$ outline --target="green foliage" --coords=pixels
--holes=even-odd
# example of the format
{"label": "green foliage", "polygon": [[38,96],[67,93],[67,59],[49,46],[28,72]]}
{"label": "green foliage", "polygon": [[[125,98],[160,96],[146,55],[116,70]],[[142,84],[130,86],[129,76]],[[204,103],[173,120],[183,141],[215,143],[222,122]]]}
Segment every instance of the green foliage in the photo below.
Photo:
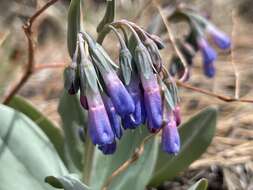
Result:
{"label": "green foliage", "polygon": [[65,148],[65,155],[68,169],[72,172],[76,172],[80,174],[81,169],[82,170],[83,166],[82,162],[83,154],[83,147],[82,143],[79,139],[78,132],[79,127],[84,127],[86,123],[85,118],[86,118],[85,113],[83,111],[78,98],[76,95],[70,95],[64,90],[60,99],[58,110],[61,116],[62,122],[62,126],[64,131],[65,141],[64,150]]}
{"label": "green foliage", "polygon": [[51,185],[56,188],[67,190],[88,190],[89,188],[80,181],[76,176],[72,175],[67,175],[69,176],[65,176],[59,177],[49,176],[45,178],[45,182]]}
{"label": "green foliage", "polygon": [[67,39],[68,49],[70,57],[73,57],[74,52],[75,52],[77,37],[78,32],[80,32],[81,26],[80,18],[81,12],[80,13],[81,5],[81,1],[79,0],[71,0],[68,12],[68,24]]}
{"label": "green foliage", "polygon": [[47,175],[66,175],[67,171],[53,146],[47,137],[36,124],[23,114],[3,105],[0,105],[0,121],[1,125],[0,130],[0,183],[0,189],[3,190],[17,189],[22,190],[50,190],[51,188],[42,181]]}
{"label": "green foliage", "polygon": [[[93,168],[91,168],[90,186],[95,189],[101,189],[102,185],[104,184],[106,179],[129,158],[133,155],[134,151],[138,148],[142,142],[149,134],[145,126],[140,126],[140,128],[133,131],[131,130],[125,131],[123,138],[119,141],[116,153],[110,156],[106,156],[96,149],[93,158]],[[114,179],[109,189],[129,189],[129,185],[131,184],[131,189],[135,190],[139,189],[143,189],[146,185],[151,177],[156,161],[158,149],[158,138],[152,137],[146,145],[144,151],[142,155],[140,155],[139,159],[132,164],[127,169]],[[140,172],[142,175],[140,176]]]}
{"label": "green foliage", "polygon": [[115,16],[115,12],[116,0],[107,0],[107,6],[104,17],[103,18],[99,24],[97,28],[97,31],[98,33],[102,31],[105,25],[110,23],[114,21]]}
{"label": "green foliage", "polygon": [[63,146],[64,142],[63,135],[61,129],[57,126],[42,113],[29,102],[25,99],[19,96],[14,96],[11,100],[7,105],[23,113],[24,114],[36,123],[47,136],[56,149],[62,160],[63,159],[64,161],[64,153]]}
{"label": "green foliage", "polygon": [[186,169],[191,163],[197,159],[204,153],[211,142],[215,132],[217,117],[217,111],[214,107],[209,107],[193,117],[187,122],[180,126],[179,131],[182,145],[179,154],[175,156],[171,156],[165,153],[160,150],[158,157],[156,168],[152,179],[150,182],[150,186],[157,186],[166,180],[170,180],[174,177],[180,172]]}

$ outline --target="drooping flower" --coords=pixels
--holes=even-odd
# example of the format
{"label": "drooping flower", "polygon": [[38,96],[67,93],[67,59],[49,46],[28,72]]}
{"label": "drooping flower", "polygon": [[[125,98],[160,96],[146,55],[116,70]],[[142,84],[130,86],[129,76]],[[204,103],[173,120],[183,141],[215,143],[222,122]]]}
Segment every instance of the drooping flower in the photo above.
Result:
{"label": "drooping flower", "polygon": [[177,126],[172,114],[171,113],[168,119],[165,123],[162,130],[162,150],[170,154],[176,154],[179,152],[180,148],[180,138],[178,132]]}
{"label": "drooping flower", "polygon": [[104,82],[106,86],[106,89],[109,95],[118,114],[122,117],[123,117],[130,114],[134,112],[135,107],[134,106],[134,102],[132,98],[128,92],[125,87],[116,74],[117,73],[112,72],[111,73],[103,74],[102,73],[104,81]]}
{"label": "drooping flower", "polygon": [[230,48],[231,44],[231,41],[229,37],[223,32],[217,28],[213,25],[209,24],[207,27],[207,31],[211,36],[214,42],[218,47],[222,49],[226,49]]}
{"label": "drooping flower", "polygon": [[97,93],[93,93],[91,94],[87,93],[87,100],[89,109],[88,112],[88,128],[90,136],[92,140],[93,144],[103,145],[112,143],[114,140],[114,134],[111,126],[110,121],[101,97],[100,93],[99,92]]}
{"label": "drooping flower", "polygon": [[208,43],[204,38],[200,37],[197,40],[198,46],[202,54],[203,59],[203,63],[205,64],[209,64],[213,63],[216,59],[217,57],[217,53],[215,51]]}
{"label": "drooping flower", "polygon": [[203,66],[203,70],[205,75],[210,78],[214,77],[215,73],[215,70],[214,63],[207,63],[209,64],[204,64]]}
{"label": "drooping flower", "polygon": [[145,115],[144,102],[141,88],[140,83],[140,81],[136,75],[136,74],[132,73],[132,78],[129,85],[127,86],[126,87],[134,102],[135,108],[135,109],[133,113],[124,117],[123,122],[124,120],[123,125],[125,129],[129,128],[133,129],[141,125],[145,120]]}
{"label": "drooping flower", "polygon": [[98,148],[100,150],[104,153],[102,154],[108,155],[112,154],[116,151],[116,147],[117,147],[116,141],[113,141],[113,142],[109,144],[99,145]]}
{"label": "drooping flower", "polygon": [[110,121],[111,126],[116,137],[119,139],[121,138],[123,133],[122,130],[120,122],[120,118],[118,114],[117,114],[114,106],[111,100],[107,95],[103,94],[103,99],[106,110]]}
{"label": "drooping flower", "polygon": [[144,98],[145,108],[147,116],[148,121],[150,121],[155,129],[160,129],[162,126],[162,102],[160,90],[160,87],[158,83],[157,79],[155,75],[153,75],[150,79],[143,82],[142,83],[144,91]]}

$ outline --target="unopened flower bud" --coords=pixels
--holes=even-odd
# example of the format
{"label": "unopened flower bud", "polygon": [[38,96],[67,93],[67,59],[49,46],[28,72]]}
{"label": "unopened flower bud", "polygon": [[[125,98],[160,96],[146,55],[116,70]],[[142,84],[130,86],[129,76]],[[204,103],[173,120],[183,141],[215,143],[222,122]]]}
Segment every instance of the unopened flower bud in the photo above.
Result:
{"label": "unopened flower bud", "polygon": [[158,48],[154,41],[149,38],[147,38],[144,43],[144,44],[146,47],[150,55],[152,62],[152,63],[154,66],[157,72],[160,72],[162,68],[162,59]]}
{"label": "unopened flower bud", "polygon": [[80,95],[80,102],[83,108],[87,110],[88,110],[88,104],[86,96],[82,95]]}
{"label": "unopened flower bud", "polygon": [[121,71],[124,81],[125,85],[128,85],[130,82],[131,78],[132,66],[131,67],[132,61],[132,56],[130,52],[127,48],[122,48],[120,51],[119,59],[119,63],[120,65]]}
{"label": "unopened flower bud", "polygon": [[70,95],[73,95],[77,93],[79,89],[80,85],[80,84],[79,80],[77,76],[77,72],[76,67],[70,66],[69,66],[65,69],[64,74],[64,79],[65,77],[64,86],[66,90],[67,90]]}
{"label": "unopened flower bud", "polygon": [[178,105],[174,108],[173,112],[176,123],[176,124],[178,127],[181,123],[181,113],[179,105]]}

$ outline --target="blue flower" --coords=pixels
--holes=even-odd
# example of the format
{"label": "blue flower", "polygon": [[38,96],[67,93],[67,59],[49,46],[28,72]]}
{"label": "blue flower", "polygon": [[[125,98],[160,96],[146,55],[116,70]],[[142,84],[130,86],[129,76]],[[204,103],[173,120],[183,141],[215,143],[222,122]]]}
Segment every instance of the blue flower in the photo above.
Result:
{"label": "blue flower", "polygon": [[216,60],[217,56],[217,53],[215,51],[208,43],[205,39],[200,37],[200,38],[197,39],[198,45],[199,48],[202,54],[203,60],[203,64],[207,64],[208,65],[212,63]]}
{"label": "blue flower", "polygon": [[93,144],[103,145],[112,143],[114,140],[114,134],[112,130],[108,116],[105,108],[100,94],[98,93],[92,93],[94,94],[87,95],[87,99],[89,108],[88,113],[88,130]]}
{"label": "blue flower", "polygon": [[132,113],[133,113],[135,108],[133,99],[132,98],[116,74],[116,73],[111,72],[107,74],[105,76],[105,73],[103,77],[106,87],[106,89],[109,95],[118,114],[122,117],[123,117]]}
{"label": "blue flower", "polygon": [[177,128],[176,123],[173,117],[170,117],[170,118],[165,124],[162,130],[162,147],[163,151],[168,153],[171,154],[176,154],[179,152],[180,148],[180,138],[178,133],[178,129]]}
{"label": "blue flower", "polygon": [[147,116],[147,118],[152,124],[154,129],[160,129],[162,126],[162,101],[161,97],[160,88],[156,78],[154,74],[153,77],[146,81],[142,83],[144,90],[144,98],[145,108]]}
{"label": "blue flower", "polygon": [[111,126],[116,137],[119,139],[122,137],[122,130],[120,122],[120,118],[118,114],[117,114],[113,104],[111,100],[108,96],[104,94],[102,97],[103,97],[104,104],[110,121]]}
{"label": "blue flower", "polygon": [[117,147],[116,141],[113,142],[109,144],[101,145],[97,146],[99,147],[97,148],[103,152],[103,154],[107,155],[112,154],[116,151],[116,147]]}
{"label": "blue flower", "polygon": [[209,64],[204,64],[203,66],[203,70],[205,75],[210,78],[214,77],[215,73],[215,70],[214,63],[207,63]]}
{"label": "blue flower", "polygon": [[133,100],[135,105],[135,109],[133,113],[124,117],[124,129],[129,128],[133,129],[139,126],[144,122],[145,122],[145,115],[144,102],[143,97],[139,79],[136,77],[132,77],[132,78],[129,85],[128,84],[127,89]]}
{"label": "blue flower", "polygon": [[231,41],[229,37],[223,32],[219,30],[219,29],[212,25],[208,25],[207,30],[207,31],[211,36],[214,42],[218,47],[222,49],[226,49],[230,48],[231,44]]}

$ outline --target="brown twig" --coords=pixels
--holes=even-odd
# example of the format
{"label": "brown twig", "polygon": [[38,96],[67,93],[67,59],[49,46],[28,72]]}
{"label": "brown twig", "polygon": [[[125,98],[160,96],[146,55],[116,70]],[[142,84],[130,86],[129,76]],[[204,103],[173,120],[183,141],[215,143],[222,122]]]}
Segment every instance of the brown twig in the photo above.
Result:
{"label": "brown twig", "polygon": [[159,13],[167,30],[171,44],[173,48],[177,54],[183,64],[184,68],[184,73],[180,80],[181,81],[185,81],[185,80],[188,76],[189,70],[187,64],[187,62],[185,58],[177,44],[176,39],[171,28],[170,24],[165,15],[161,7],[157,1],[158,0],[153,0],[153,2]]}
{"label": "brown twig", "polygon": [[45,69],[60,68],[63,68],[67,66],[67,64],[63,62],[61,62],[59,63],[42,64],[38,64],[35,66],[34,67],[33,72],[37,72]]}
{"label": "brown twig", "polygon": [[104,184],[102,188],[102,190],[107,190],[109,186],[112,182],[113,179],[128,168],[131,164],[138,160],[141,155],[142,155],[144,151],[144,147],[147,142],[153,137],[159,133],[156,134],[152,134],[148,136],[145,138],[144,139],[140,145],[139,148],[137,148],[131,157],[126,161],[117,169],[113,172],[111,176],[108,177]]}
{"label": "brown twig", "polygon": [[176,81],[179,86],[189,89],[193,91],[207,95],[218,99],[226,102],[240,102],[249,103],[253,103],[253,100],[247,99],[238,99],[227,96],[217,94],[203,89],[192,86],[188,84],[184,83],[180,81]]}
{"label": "brown twig", "polygon": [[231,34],[232,38],[230,39],[232,39],[231,56],[231,61],[233,68],[235,76],[235,98],[238,99],[239,99],[240,93],[240,76],[238,70],[234,61],[234,57],[235,47],[234,41],[236,34],[235,35],[236,31],[236,21],[235,10],[232,10],[232,25],[233,23],[232,32],[232,36]]}
{"label": "brown twig", "polygon": [[42,7],[34,14],[30,17],[22,27],[28,41],[28,60],[25,71],[23,74],[23,75],[17,84],[15,84],[8,94],[5,97],[3,101],[3,104],[8,104],[8,103],[12,98],[22,87],[27,81],[32,74],[33,73],[34,65],[34,48],[32,30],[32,26],[34,22],[39,16],[41,14],[49,7],[58,1],[59,0],[51,0],[48,2]]}

